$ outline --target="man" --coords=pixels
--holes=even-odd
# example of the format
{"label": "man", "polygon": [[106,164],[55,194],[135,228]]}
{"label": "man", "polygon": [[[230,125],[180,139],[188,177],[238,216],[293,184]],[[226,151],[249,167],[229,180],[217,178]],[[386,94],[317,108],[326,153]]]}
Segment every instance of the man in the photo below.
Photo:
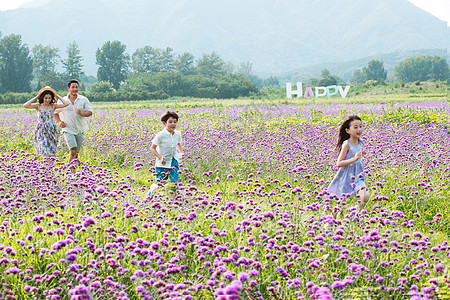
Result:
{"label": "man", "polygon": [[84,134],[89,128],[85,118],[89,117],[93,114],[93,110],[91,104],[87,98],[78,94],[79,88],[79,84],[77,80],[72,79],[68,83],[67,87],[69,92],[67,96],[64,97],[65,100],[68,100],[69,104],[67,107],[56,110],[54,115],[56,121],[62,129],[66,142],[70,151],[69,163],[78,158],[78,154],[81,149],[84,137]]}

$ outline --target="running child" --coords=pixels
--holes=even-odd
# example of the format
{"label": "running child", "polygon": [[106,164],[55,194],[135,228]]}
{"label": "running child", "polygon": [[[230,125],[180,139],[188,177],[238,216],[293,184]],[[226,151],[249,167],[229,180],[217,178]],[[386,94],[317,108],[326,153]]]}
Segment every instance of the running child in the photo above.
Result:
{"label": "running child", "polygon": [[[184,156],[181,145],[182,139],[182,135],[180,131],[176,130],[179,117],[174,111],[167,111],[162,115],[161,119],[164,129],[156,134],[152,141],[151,152],[156,156],[156,175],[158,183],[163,183],[168,180],[177,184],[178,180],[179,163]],[[152,184],[148,193],[148,197],[152,198],[159,184]]]}
{"label": "running child", "polygon": [[360,118],[356,115],[353,115],[346,118],[341,125],[339,131],[338,136],[337,149],[339,153],[337,160],[337,165],[339,169],[329,186],[328,191],[339,198],[344,199],[357,194],[359,195],[360,201],[358,205],[358,211],[361,211],[369,201],[369,194],[366,189],[364,166],[362,159],[362,155],[363,143],[360,139],[363,131],[362,122]]}

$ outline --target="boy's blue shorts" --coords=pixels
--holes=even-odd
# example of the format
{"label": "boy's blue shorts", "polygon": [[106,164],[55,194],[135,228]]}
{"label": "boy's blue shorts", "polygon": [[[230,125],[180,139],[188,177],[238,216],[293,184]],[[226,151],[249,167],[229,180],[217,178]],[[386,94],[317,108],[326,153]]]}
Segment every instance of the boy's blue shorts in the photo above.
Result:
{"label": "boy's blue shorts", "polygon": [[179,176],[178,172],[179,168],[178,161],[174,158],[172,158],[171,168],[168,168],[156,167],[156,176],[158,181],[167,181],[169,178],[170,182],[178,183]]}

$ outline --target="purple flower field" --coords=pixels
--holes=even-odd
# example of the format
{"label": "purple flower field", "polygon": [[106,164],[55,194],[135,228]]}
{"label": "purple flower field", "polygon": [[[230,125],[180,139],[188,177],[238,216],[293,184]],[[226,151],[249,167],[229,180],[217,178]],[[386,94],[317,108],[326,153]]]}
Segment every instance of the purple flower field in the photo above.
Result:
{"label": "purple flower field", "polygon": [[[113,106],[95,111],[76,173],[71,174],[66,163],[67,147],[63,144],[51,166],[35,155],[32,140],[36,116],[20,109],[0,109],[0,299],[344,299],[436,299],[448,297],[450,246],[447,241],[450,233],[450,127],[446,102],[379,104],[292,105],[177,107],[186,157],[181,167],[180,184],[167,184],[150,200],[145,196],[149,186],[154,182],[154,158],[150,151],[151,139],[162,127],[158,117],[165,109],[117,109]],[[361,213],[356,212],[357,198],[348,198],[336,219],[331,215],[338,207],[325,190],[337,170],[335,147],[338,126],[345,116],[357,112],[363,120],[364,161],[371,200]]]}

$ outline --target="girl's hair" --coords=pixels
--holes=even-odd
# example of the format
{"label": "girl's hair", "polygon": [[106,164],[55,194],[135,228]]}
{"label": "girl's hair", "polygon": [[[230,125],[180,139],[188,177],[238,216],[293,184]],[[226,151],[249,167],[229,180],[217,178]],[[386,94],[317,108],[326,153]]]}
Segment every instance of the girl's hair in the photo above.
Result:
{"label": "girl's hair", "polygon": [[352,121],[357,120],[362,121],[360,117],[356,115],[350,115],[344,120],[339,129],[338,135],[338,139],[336,147],[337,149],[337,151],[339,154],[342,148],[342,145],[344,141],[350,138],[350,136],[346,131],[346,129],[349,129]]}
{"label": "girl's hair", "polygon": [[39,104],[45,103],[44,102],[44,96],[47,94],[49,94],[51,97],[50,105],[51,104],[55,103],[55,97],[54,93],[48,90],[46,90],[42,92],[39,96]]}

